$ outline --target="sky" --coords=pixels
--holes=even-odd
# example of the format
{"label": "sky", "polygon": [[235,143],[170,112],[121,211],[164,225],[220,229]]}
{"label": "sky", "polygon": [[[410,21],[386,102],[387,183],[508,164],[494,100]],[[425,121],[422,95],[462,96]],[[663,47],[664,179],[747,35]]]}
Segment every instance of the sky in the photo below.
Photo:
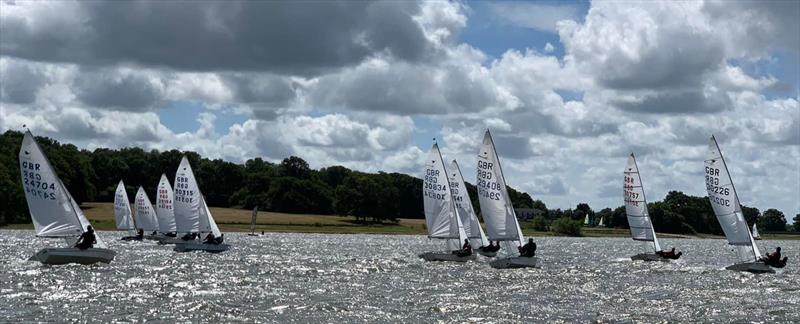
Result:
{"label": "sky", "polygon": [[508,183],[555,208],[568,208],[585,201],[596,210],[623,205],[622,172],[628,155],[635,152],[648,199],[661,200],[670,189],[705,197],[703,164],[710,135],[715,135],[725,156],[742,204],[762,209],[779,208],[791,218],[800,208],[800,1],[497,2],[457,1],[191,2],[130,1],[126,2],[18,1],[0,0],[0,131],[30,129],[37,135],[47,136],[88,149],[132,147],[188,150],[238,163],[258,156],[274,162],[295,154],[316,168],[340,164],[356,170],[398,172],[421,176],[423,160],[435,137],[446,160],[457,159],[468,182],[474,182],[477,149],[486,129],[491,129]]}

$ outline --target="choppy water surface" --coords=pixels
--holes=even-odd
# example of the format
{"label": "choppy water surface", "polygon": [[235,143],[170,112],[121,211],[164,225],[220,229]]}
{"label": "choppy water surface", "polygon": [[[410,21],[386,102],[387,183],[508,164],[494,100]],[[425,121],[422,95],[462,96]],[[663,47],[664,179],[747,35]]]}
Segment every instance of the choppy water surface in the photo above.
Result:
{"label": "choppy water surface", "polygon": [[623,238],[538,238],[541,269],[494,270],[482,258],[465,264],[425,262],[415,256],[419,252],[440,250],[441,243],[416,236],[292,234],[268,234],[259,238],[229,233],[225,238],[234,248],[222,254],[172,252],[172,246],[160,246],[152,242],[120,242],[118,233],[100,232],[108,245],[119,253],[110,265],[80,266],[47,266],[25,260],[47,243],[33,237],[33,231],[0,231],[1,266],[0,271],[0,321],[42,320],[63,321],[159,320],[293,322],[385,322],[476,321],[499,322],[561,321],[707,321],[800,322],[800,269],[797,264],[800,241],[760,241],[763,250],[781,245],[791,264],[774,275],[757,275],[722,270],[734,257],[722,240],[664,240],[663,246],[676,246],[686,254],[676,263],[631,262],[627,257],[640,251],[640,244]]}

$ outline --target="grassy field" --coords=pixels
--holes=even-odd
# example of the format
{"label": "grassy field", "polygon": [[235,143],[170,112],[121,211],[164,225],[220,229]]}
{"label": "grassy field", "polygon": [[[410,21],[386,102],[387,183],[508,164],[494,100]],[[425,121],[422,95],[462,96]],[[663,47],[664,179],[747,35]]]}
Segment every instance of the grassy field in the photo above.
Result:
{"label": "grassy field", "polygon": [[[423,235],[427,234],[424,219],[402,219],[396,224],[372,224],[366,225],[356,223],[353,217],[301,214],[292,214],[268,212],[259,212],[256,227],[257,232],[339,233],[348,234],[416,234]],[[246,232],[250,230],[251,210],[211,207],[211,212],[222,232]],[[86,216],[97,229],[104,230],[113,230],[115,226],[112,203],[83,203],[81,208]],[[630,233],[628,229],[586,227],[582,228],[583,236],[590,237],[629,237]],[[765,233],[761,236],[767,240],[795,240],[800,239],[800,235],[794,234],[769,234]],[[523,231],[526,236],[559,236],[552,232],[533,231],[529,223],[521,223]],[[666,238],[722,238],[721,236],[705,235],[694,236],[659,233],[659,237]],[[32,224],[16,224],[2,227],[8,229],[32,229]]]}

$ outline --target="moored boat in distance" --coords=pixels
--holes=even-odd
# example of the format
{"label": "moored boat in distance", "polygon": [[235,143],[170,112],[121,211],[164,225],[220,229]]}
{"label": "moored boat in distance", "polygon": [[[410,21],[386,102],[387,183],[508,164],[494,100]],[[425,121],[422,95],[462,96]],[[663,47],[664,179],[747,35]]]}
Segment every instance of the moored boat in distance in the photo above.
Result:
{"label": "moored boat in distance", "polygon": [[[224,238],[216,224],[197,183],[188,159],[184,156],[181,161],[175,176],[174,189],[174,210],[178,232],[197,233],[197,239],[184,240],[176,241],[175,252],[204,251],[215,253],[229,250],[229,245],[222,242]],[[205,241],[206,236],[213,236],[214,242]]]}
{"label": "moored boat in distance", "polygon": [[500,257],[489,262],[491,267],[500,269],[509,268],[537,267],[537,256],[521,256],[518,249],[524,245],[524,238],[506,188],[506,184],[490,131],[487,130],[478,153],[478,162],[476,187],[478,191],[479,201],[490,241],[503,242],[504,250]]}
{"label": "moored boat in distance", "polygon": [[713,134],[710,139],[708,150],[708,156],[704,164],[705,182],[710,202],[729,244],[735,247],[739,262],[727,267],[728,270],[743,271],[754,273],[775,273],[773,269],[761,261],[762,256],[751,234],[742,212],[738,197],[725,161]]}
{"label": "moored boat in distance", "polygon": [[751,233],[754,240],[761,240],[761,236],[760,235],[757,228],[757,224],[754,223],[752,227],[752,233]]}
{"label": "moored boat in distance", "polygon": [[248,236],[261,236],[255,232],[256,220],[257,220],[258,206],[255,206],[253,209],[251,217],[251,226],[250,224],[251,233],[248,234]]}
{"label": "moored boat in distance", "polygon": [[116,252],[106,248],[99,236],[95,232],[96,246],[83,249],[75,247],[76,239],[84,234],[90,224],[64,185],[60,180],[30,131],[25,132],[19,154],[19,159],[23,189],[37,237],[48,238],[60,238],[64,240],[68,247],[62,248],[46,248],[42,249],[32,256],[29,260],[51,265],[74,263],[82,264],[109,263],[114,259]]}
{"label": "moored boat in distance", "polygon": [[679,258],[682,254],[680,251],[677,255],[673,252],[663,252],[654,229],[648,210],[647,203],[639,170],[634,154],[630,153],[624,172],[624,176],[623,193],[626,215],[631,233],[632,239],[636,241],[650,242],[648,249],[652,247],[653,253],[642,253],[631,256],[631,260],[652,261],[666,261]]}
{"label": "moored boat in distance", "polygon": [[425,163],[423,182],[423,199],[428,238],[446,240],[449,251],[437,252],[427,252],[417,255],[427,261],[445,261],[464,262],[477,259],[474,253],[465,254],[455,252],[460,249],[460,245],[467,237],[463,225],[453,202],[453,195],[451,190],[447,172],[437,144],[434,144],[429,153]]}

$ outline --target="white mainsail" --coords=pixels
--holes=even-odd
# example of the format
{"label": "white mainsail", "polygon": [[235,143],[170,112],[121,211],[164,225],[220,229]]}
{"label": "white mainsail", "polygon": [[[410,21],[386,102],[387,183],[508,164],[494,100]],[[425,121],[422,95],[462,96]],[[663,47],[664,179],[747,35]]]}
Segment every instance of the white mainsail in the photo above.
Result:
{"label": "white mainsail", "polygon": [[121,179],[115,191],[114,206],[116,225],[117,230],[127,230],[130,234],[135,230],[135,226],[130,205],[123,181]]}
{"label": "white mainsail", "polygon": [[633,152],[628,159],[624,172],[624,186],[623,190],[626,213],[633,240],[652,242],[654,251],[657,252],[662,250],[653,227],[652,222],[649,216],[645,195],[638,167]]}
{"label": "white mainsail", "polygon": [[601,217],[599,222],[598,225],[599,227],[603,227],[605,226],[604,221],[604,217]]}
{"label": "white mainsail", "polygon": [[741,260],[759,261],[761,256],[742,213],[737,194],[724,159],[713,134],[710,139],[708,157],[705,161],[705,180],[709,199],[716,216],[724,232],[729,244],[737,247],[737,251]]}
{"label": "white mainsail", "polygon": [[200,216],[201,220],[200,234],[201,232],[201,238],[204,238],[206,233],[212,233],[216,237],[220,237],[221,233],[204,199],[201,194],[200,198],[201,202]]}
{"label": "white mainsail", "polygon": [[56,174],[47,158],[29,130],[24,135],[19,155],[19,159],[23,188],[37,237],[63,238],[73,238],[81,235],[89,224],[59,178]]}
{"label": "white mainsail", "polygon": [[250,228],[251,230],[251,234],[255,234],[255,228],[258,210],[258,206],[257,206],[253,208],[253,209],[251,217],[251,224]]}
{"label": "white mainsail", "polygon": [[760,239],[760,235],[757,229],[757,225],[754,223],[752,227],[752,235],[754,239]]}
{"label": "white mainsail", "polygon": [[426,160],[423,181],[424,208],[428,233],[428,238],[449,239],[461,239],[459,232],[459,224],[453,202],[453,197],[450,190],[446,170],[439,151],[438,144],[434,144],[430,151]]}
{"label": "white mainsail", "polygon": [[175,176],[174,187],[174,214],[176,222],[176,230],[180,233],[195,233],[199,232],[201,225],[200,208],[201,210],[201,195],[188,159],[184,156],[181,161]]}
{"label": "white mainsail", "polygon": [[590,221],[588,213],[585,216],[584,225],[590,225]]}
{"label": "white mainsail", "polygon": [[173,190],[165,174],[162,174],[157,188],[156,213],[158,217],[159,231],[162,233],[167,233],[176,232],[176,219],[173,208],[174,194]]}
{"label": "white mainsail", "polygon": [[494,241],[514,241],[520,246],[524,244],[524,239],[507,191],[505,180],[490,132],[487,130],[484,137],[483,142],[478,153],[477,186],[479,201],[488,233],[488,239]]}
{"label": "white mainsail", "polygon": [[489,243],[481,226],[473,207],[458,164],[456,160],[453,160],[450,165],[449,174],[450,189],[451,189],[456,210],[468,239],[476,239],[480,241],[480,246],[488,246]]}
{"label": "white mainsail", "polygon": [[159,227],[156,213],[145,191],[142,186],[139,186],[135,199],[136,213],[137,227],[147,232],[157,231]]}

